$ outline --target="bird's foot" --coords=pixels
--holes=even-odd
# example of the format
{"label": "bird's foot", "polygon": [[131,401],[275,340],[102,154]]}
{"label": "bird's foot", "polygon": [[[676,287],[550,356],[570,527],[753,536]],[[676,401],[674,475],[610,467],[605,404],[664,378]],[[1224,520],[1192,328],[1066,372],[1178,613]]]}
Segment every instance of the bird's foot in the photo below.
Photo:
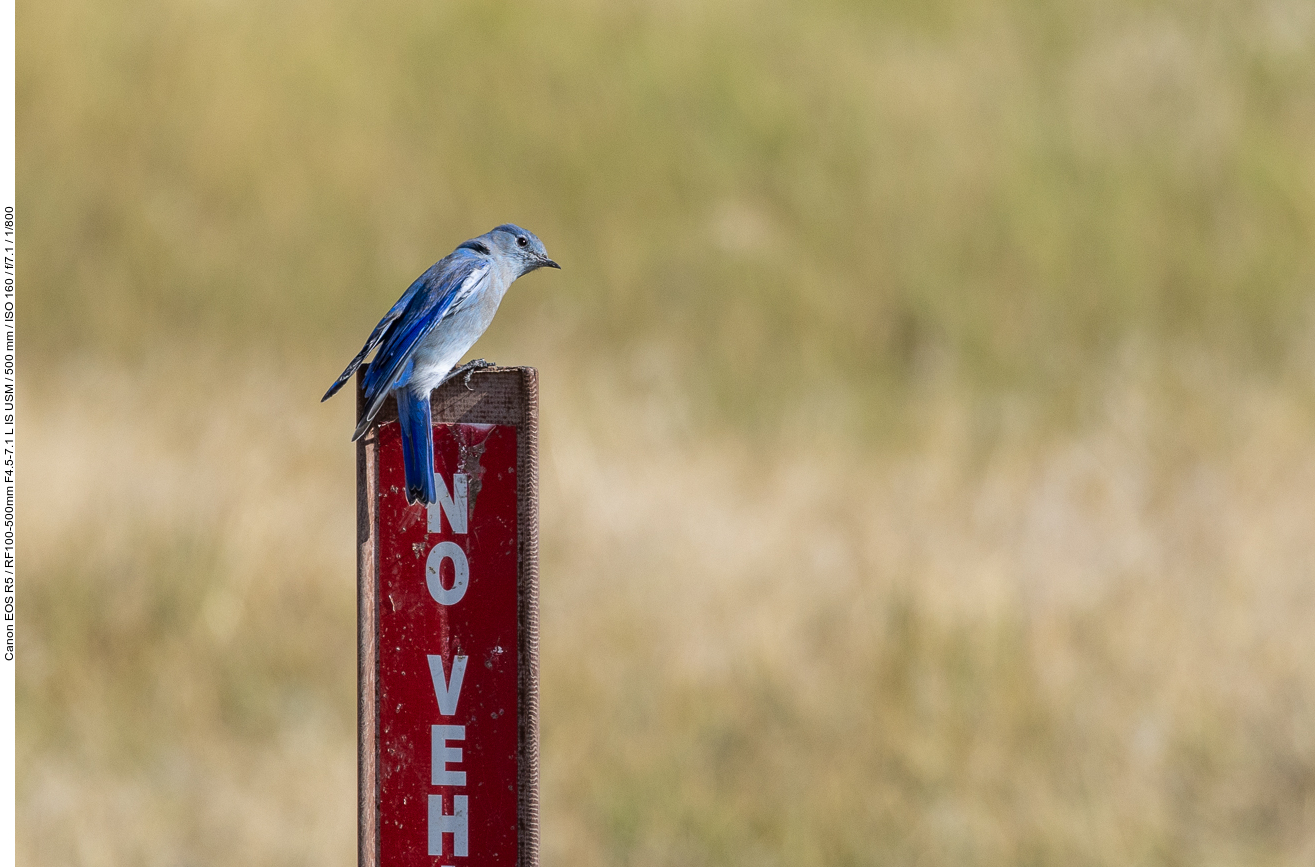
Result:
{"label": "bird's foot", "polygon": [[467,390],[473,390],[471,383],[471,378],[474,372],[478,370],[495,367],[494,363],[481,359],[475,359],[458,368],[451,373],[447,378],[451,379],[464,374],[463,382]]}

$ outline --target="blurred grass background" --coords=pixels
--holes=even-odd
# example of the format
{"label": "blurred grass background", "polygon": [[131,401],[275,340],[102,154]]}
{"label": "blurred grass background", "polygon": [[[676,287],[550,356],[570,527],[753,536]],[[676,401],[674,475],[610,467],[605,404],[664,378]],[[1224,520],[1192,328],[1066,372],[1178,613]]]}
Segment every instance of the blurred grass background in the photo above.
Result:
{"label": "blurred grass background", "polygon": [[1315,304],[1315,5],[1305,0],[1238,2],[758,2],[257,4],[240,0],[21,3],[18,70],[22,459],[19,781],[20,860],[32,864],[349,864],[355,854],[354,483],[350,401],[315,402],[382,313],[421,270],[460,241],[509,219],[535,230],[566,270],[517,283],[478,354],[542,369],[544,864],[1310,864],[1315,858]]}

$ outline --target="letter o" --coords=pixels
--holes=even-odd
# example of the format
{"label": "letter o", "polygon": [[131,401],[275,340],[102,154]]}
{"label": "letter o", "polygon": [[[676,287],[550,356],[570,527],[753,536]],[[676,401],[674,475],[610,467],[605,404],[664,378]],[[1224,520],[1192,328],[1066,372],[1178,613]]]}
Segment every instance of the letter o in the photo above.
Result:
{"label": "letter o", "polygon": [[[454,605],[462,599],[467,589],[469,581],[469,569],[467,557],[461,547],[453,541],[443,541],[434,547],[428,555],[426,565],[426,582],[431,596],[440,604],[446,606]],[[454,578],[451,589],[442,587],[440,569],[444,560],[451,560],[454,568]]]}

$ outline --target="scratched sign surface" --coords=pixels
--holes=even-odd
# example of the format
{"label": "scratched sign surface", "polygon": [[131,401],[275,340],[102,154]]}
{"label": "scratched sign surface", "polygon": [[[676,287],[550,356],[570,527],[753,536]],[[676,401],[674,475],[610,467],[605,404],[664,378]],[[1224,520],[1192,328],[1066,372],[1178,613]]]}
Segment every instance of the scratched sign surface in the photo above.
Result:
{"label": "scratched sign surface", "polygon": [[379,863],[393,867],[416,865],[516,865],[518,849],[518,751],[517,434],[515,426],[455,424],[434,426],[436,480],[440,502],[426,508],[406,503],[399,429],[395,422],[379,427],[378,749]]}

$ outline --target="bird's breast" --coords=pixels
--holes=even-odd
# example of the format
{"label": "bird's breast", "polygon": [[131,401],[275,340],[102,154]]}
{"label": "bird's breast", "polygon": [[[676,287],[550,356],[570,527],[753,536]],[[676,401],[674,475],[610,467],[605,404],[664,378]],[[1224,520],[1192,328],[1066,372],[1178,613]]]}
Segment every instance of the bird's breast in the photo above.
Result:
{"label": "bird's breast", "polygon": [[472,297],[458,309],[438,323],[416,346],[414,357],[414,372],[408,384],[417,392],[427,393],[438,385],[447,374],[471,348],[492,322],[503,293],[485,290]]}

